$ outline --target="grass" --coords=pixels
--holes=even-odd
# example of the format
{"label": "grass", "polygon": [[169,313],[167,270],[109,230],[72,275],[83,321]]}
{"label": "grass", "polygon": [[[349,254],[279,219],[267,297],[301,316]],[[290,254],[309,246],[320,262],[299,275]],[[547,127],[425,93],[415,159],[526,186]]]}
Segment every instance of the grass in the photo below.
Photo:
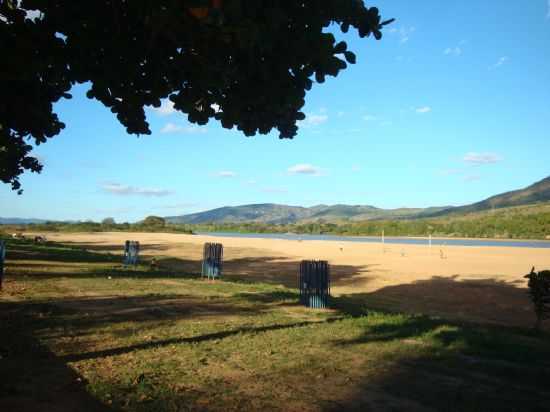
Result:
{"label": "grass", "polygon": [[146,265],[130,269],[120,265],[120,256],[94,253],[58,244],[35,245],[19,241],[8,241],[7,279],[0,301],[0,410],[180,411],[185,410],[366,410],[547,411],[550,400],[550,337],[527,330],[457,323],[431,317],[368,310],[368,303],[345,297],[334,300],[332,310],[314,311],[299,307],[296,290],[258,283],[201,280],[198,275],[149,270]]}

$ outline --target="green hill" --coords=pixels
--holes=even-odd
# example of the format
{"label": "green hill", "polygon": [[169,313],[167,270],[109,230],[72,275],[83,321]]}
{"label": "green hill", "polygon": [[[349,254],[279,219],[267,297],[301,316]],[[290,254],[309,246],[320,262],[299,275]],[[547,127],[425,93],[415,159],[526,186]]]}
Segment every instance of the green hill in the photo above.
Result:
{"label": "green hill", "polygon": [[395,220],[429,218],[434,218],[448,216],[458,216],[476,212],[534,204],[550,201],[550,176],[526,188],[494,196],[482,201],[469,205],[457,207],[404,208],[392,209],[383,209],[368,205],[319,205],[311,207],[292,206],[276,204],[255,204],[239,206],[224,207],[202,212],[187,215],[167,217],[167,222],[175,224],[198,224],[213,223],[217,224],[232,223],[292,224],[297,223],[335,223],[356,222],[372,220]]}
{"label": "green hill", "polygon": [[169,223],[178,224],[228,223],[246,223],[287,224],[294,223],[357,221],[377,219],[401,219],[421,216],[425,213],[433,213],[447,208],[448,207],[421,209],[417,208],[381,209],[372,206],[350,205],[318,205],[309,208],[274,204],[256,204],[230,207],[224,207],[198,213],[180,216],[167,217],[166,219]]}
{"label": "green hill", "polygon": [[548,177],[527,187],[526,188],[497,195],[473,204],[459,207],[455,207],[432,213],[427,215],[432,217],[448,215],[450,214],[455,215],[477,212],[487,210],[491,210],[516,206],[522,206],[550,201],[550,177]]}

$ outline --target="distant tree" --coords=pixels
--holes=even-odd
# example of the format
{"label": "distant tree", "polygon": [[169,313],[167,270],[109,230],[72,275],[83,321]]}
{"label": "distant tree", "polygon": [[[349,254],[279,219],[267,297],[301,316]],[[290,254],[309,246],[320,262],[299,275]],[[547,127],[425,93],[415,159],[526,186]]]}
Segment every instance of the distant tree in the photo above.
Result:
{"label": "distant tree", "polygon": [[164,218],[156,216],[149,216],[143,220],[142,224],[146,226],[153,227],[163,227],[167,224]]}
{"label": "distant tree", "polygon": [[[211,118],[219,121],[224,128],[236,128],[249,137],[257,133],[266,134],[276,127],[282,138],[291,138],[297,134],[297,122],[304,119],[305,96],[315,82],[322,83],[356,61],[355,54],[325,29],[331,26],[345,32],[354,27],[361,38],[372,35],[380,40],[382,27],[392,21],[382,21],[377,7],[367,8],[362,0],[311,0],[291,1],[245,0],[96,0],[85,2],[70,0],[0,0],[0,139],[0,180],[21,193],[19,177],[25,170],[40,172],[43,166],[30,154],[33,148],[29,141],[40,144],[59,133],[65,126],[53,111],[53,104],[62,98],[71,98],[69,91],[74,84],[89,82],[87,97],[104,103],[131,134],[151,134],[144,110],[145,106],[161,107],[161,99],[168,98],[175,110],[187,114],[190,122],[204,126]],[[29,9],[40,15],[34,20],[27,16]]]}
{"label": "distant tree", "polygon": [[112,226],[116,225],[115,219],[111,217],[107,217],[109,218],[106,218],[101,221],[101,225],[104,226]]}

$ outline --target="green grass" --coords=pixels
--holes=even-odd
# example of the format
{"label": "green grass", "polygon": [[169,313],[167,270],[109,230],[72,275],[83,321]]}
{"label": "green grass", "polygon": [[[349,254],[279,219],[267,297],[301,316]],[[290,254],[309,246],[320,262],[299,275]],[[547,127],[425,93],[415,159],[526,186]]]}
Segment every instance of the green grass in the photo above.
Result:
{"label": "green grass", "polygon": [[364,410],[545,411],[550,403],[550,337],[546,334],[538,335],[529,330],[463,324],[427,317],[368,310],[368,305],[349,298],[334,299],[332,310],[310,311],[297,305],[297,292],[280,286],[228,281],[207,282],[195,275],[150,271],[146,265],[133,269],[120,266],[120,256],[93,253],[66,246],[51,244],[40,246],[10,240],[5,288],[0,298],[0,410],[121,410],[125,411],[236,410]]}

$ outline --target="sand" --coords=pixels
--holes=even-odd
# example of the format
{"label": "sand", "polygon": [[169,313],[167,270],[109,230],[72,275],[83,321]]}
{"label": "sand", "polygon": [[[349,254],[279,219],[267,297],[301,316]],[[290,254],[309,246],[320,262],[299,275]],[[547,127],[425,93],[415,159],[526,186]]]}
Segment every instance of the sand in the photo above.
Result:
{"label": "sand", "polygon": [[125,240],[137,240],[141,243],[143,256],[163,258],[163,264],[172,269],[195,273],[200,272],[202,245],[206,242],[221,242],[224,246],[224,275],[229,278],[268,282],[292,287],[296,287],[298,264],[301,259],[322,259],[330,262],[333,281],[332,293],[336,296],[347,296],[362,300],[370,307],[443,316],[463,320],[529,327],[534,321],[532,306],[527,295],[527,283],[523,276],[534,266],[539,270],[550,269],[550,249],[447,246],[443,248],[414,245],[391,245],[330,241],[300,241],[273,239],[254,239],[154,233],[51,233],[46,235],[49,240],[76,244],[91,250],[120,253]]}

